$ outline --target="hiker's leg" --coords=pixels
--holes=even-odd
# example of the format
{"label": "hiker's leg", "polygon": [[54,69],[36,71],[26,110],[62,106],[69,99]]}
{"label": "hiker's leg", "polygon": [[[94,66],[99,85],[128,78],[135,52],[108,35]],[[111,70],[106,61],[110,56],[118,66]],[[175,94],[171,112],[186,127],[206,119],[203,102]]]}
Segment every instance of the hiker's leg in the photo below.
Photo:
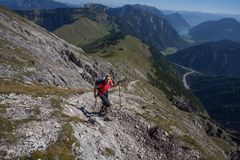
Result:
{"label": "hiker's leg", "polygon": [[106,113],[108,113],[108,112],[110,108],[111,104],[108,98],[108,94],[106,93],[99,95],[100,99],[101,98],[103,105],[103,110],[102,111]]}
{"label": "hiker's leg", "polygon": [[100,95],[99,96],[101,99],[104,106],[109,107],[111,106],[111,104],[108,98],[108,94],[106,93]]}

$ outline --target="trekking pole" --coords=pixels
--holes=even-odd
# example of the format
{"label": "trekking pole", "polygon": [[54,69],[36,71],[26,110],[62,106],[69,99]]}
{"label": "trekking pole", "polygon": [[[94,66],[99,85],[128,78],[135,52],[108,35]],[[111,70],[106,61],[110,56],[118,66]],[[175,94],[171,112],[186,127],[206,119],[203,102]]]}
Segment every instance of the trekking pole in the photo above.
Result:
{"label": "trekking pole", "polygon": [[121,101],[121,93],[120,84],[119,86],[119,96],[120,104],[120,108],[122,106]]}
{"label": "trekking pole", "polygon": [[92,105],[92,109],[94,112],[97,107],[97,96],[95,99],[94,105]]}

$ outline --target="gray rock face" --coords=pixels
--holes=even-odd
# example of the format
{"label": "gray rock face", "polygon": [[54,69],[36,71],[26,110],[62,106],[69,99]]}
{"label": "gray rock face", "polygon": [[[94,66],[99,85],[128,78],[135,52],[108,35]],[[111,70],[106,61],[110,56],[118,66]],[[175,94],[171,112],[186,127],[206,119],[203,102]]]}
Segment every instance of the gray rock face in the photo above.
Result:
{"label": "gray rock face", "polygon": [[[1,39],[6,41],[10,43],[14,46],[24,49],[28,51],[33,55],[34,59],[34,65],[35,69],[27,68],[32,71],[29,77],[24,80],[30,81],[32,80],[47,84],[58,86],[76,88],[87,88],[91,87],[97,77],[99,77],[105,73],[110,71],[108,70],[103,70],[98,67],[96,63],[83,55],[83,51],[79,48],[73,46],[61,39],[43,29],[36,25],[22,18],[17,16],[13,13],[9,11],[0,11],[0,35]],[[6,73],[4,73],[5,68],[0,66],[0,76],[6,76]],[[13,70],[12,72],[19,72],[17,70]],[[21,77],[24,77],[23,73]],[[10,74],[11,72],[7,72]]]}
{"label": "gray rock face", "polygon": [[[104,117],[99,117],[97,113],[100,109],[101,103],[94,104],[92,93],[88,93],[78,96],[74,96],[65,100],[65,106],[64,113],[70,116],[77,116],[86,121],[90,119],[94,119],[95,124],[87,123],[72,123],[75,132],[74,134],[81,146],[73,146],[72,150],[77,158],[88,160],[98,159],[102,160],[109,159],[117,159],[121,160],[128,159],[142,159],[146,160],[151,159],[162,159],[160,160],[174,159],[178,160],[183,159],[195,160],[200,159],[201,155],[199,152],[192,149],[184,149],[177,141],[173,139],[165,132],[155,125],[134,114],[135,112],[139,113],[143,112],[141,106],[150,104],[140,97],[135,95],[127,94],[123,93],[122,108],[119,104],[118,92],[116,91],[111,93],[112,108],[109,115],[111,121],[104,121]],[[105,153],[106,148],[107,149],[111,150],[111,153]]]}
{"label": "gray rock face", "polygon": [[56,142],[59,134],[62,129],[61,126],[61,121],[55,117],[51,116],[56,109],[52,107],[49,99],[47,98],[38,97],[34,98],[26,95],[21,95],[11,94],[9,95],[0,95],[0,104],[6,106],[5,112],[0,114],[0,116],[6,119],[11,121],[14,126],[13,133],[13,137],[10,139],[16,139],[13,143],[9,143],[4,139],[0,138],[0,151],[6,152],[4,159],[11,159],[14,157],[19,157],[24,155],[28,155],[34,151],[38,150],[43,151],[48,147],[50,143]]}

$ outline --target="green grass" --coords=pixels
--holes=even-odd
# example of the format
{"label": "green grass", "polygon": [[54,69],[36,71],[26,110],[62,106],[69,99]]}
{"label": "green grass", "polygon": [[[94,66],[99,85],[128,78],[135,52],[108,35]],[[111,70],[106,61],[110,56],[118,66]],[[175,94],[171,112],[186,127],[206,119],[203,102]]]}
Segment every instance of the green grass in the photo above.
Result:
{"label": "green grass", "polygon": [[55,117],[64,119],[65,122],[81,122],[79,123],[86,122],[78,116],[69,116],[63,113],[63,109],[62,104],[63,106],[63,101],[61,99],[57,98],[52,98],[51,101],[52,108],[53,107],[57,109],[55,112],[53,112],[52,116],[56,116]]}
{"label": "green grass", "polygon": [[154,116],[156,117],[151,116],[147,113],[142,113],[144,114],[137,114],[146,120],[152,122],[154,122],[156,124],[162,129],[168,132],[171,132],[171,130],[170,126],[174,125],[173,124],[172,122],[164,120],[163,118],[162,120],[160,116]]}
{"label": "green grass", "polygon": [[9,107],[5,104],[0,104],[0,114],[4,114],[6,112],[6,108],[7,108]]}
{"label": "green grass", "polygon": [[65,123],[62,127],[63,130],[56,143],[49,146],[46,151],[36,151],[32,153],[31,158],[32,160],[36,160],[40,159],[45,160],[74,160],[75,158],[72,153],[71,148],[72,148],[72,144],[76,142],[77,141],[75,137],[73,135],[74,132],[72,127],[71,124],[67,123]]}
{"label": "green grass", "polygon": [[229,145],[226,141],[215,137],[211,137],[215,144],[221,148],[222,148],[225,153],[230,153],[228,152],[232,151],[232,146]]}
{"label": "green grass", "polygon": [[86,51],[88,51],[93,54],[89,54],[90,56],[95,57],[99,57],[106,60],[111,62],[117,68],[127,76],[131,79],[132,78],[139,78],[139,76],[134,74],[136,74],[135,69],[137,69],[141,72],[146,75],[150,70],[151,68],[150,61],[149,63],[150,54],[148,46],[143,43],[138,39],[131,36],[124,36],[123,34],[119,33],[118,34],[112,35],[101,40],[99,40],[89,45],[85,46]]}
{"label": "green grass", "polygon": [[110,28],[108,25],[101,23],[96,22],[88,18],[84,17],[80,17],[78,20],[71,24],[68,24],[61,27],[54,31],[55,34],[72,44],[76,46],[80,46],[80,47],[84,45],[92,42],[109,34],[108,30],[110,30]]}
{"label": "green grass", "polygon": [[9,65],[13,67],[20,68],[22,68],[26,66],[29,67],[34,66],[35,62],[34,63],[34,58],[29,52],[24,49],[16,47],[13,45],[4,40],[0,40],[0,64]]}
{"label": "green grass", "polygon": [[101,154],[107,157],[114,157],[115,155],[115,151],[113,149],[109,148],[105,148],[104,151],[103,150]]}
{"label": "green grass", "polygon": [[184,136],[178,136],[177,139],[181,141],[185,142],[192,146],[194,148],[198,150],[203,153],[204,151],[201,146],[197,141],[190,137],[186,135],[182,135]]}
{"label": "green grass", "polygon": [[0,149],[0,159],[4,159],[4,155],[5,156],[8,154],[4,151],[1,151]]}
{"label": "green grass", "polygon": [[166,56],[172,54],[173,54],[178,50],[174,47],[167,47],[164,51],[160,52],[162,53],[162,55]]}
{"label": "green grass", "polygon": [[8,94],[12,93],[21,94],[25,94],[35,96],[41,96],[52,95],[67,96],[73,94],[82,94],[83,92],[83,90],[77,90],[62,88],[51,86],[39,84],[33,85],[29,85],[23,84],[19,82],[12,80],[6,80],[0,79],[0,94]]}
{"label": "green grass", "polygon": [[11,143],[15,142],[16,138],[14,134],[13,133],[15,126],[16,125],[9,120],[1,117],[0,118],[0,139],[4,139],[7,142]]}

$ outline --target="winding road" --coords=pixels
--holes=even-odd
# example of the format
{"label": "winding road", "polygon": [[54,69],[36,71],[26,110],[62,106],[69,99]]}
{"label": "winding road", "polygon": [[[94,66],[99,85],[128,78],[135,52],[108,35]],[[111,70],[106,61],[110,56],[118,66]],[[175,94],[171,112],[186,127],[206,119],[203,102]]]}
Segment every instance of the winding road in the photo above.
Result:
{"label": "winding road", "polygon": [[183,76],[183,80],[182,80],[185,88],[188,90],[190,89],[190,86],[188,85],[186,77],[192,74],[196,73],[196,71],[192,70],[191,71],[184,74]]}
{"label": "winding road", "polygon": [[187,82],[187,76],[188,76],[192,74],[198,74],[203,75],[203,74],[190,68],[188,68],[178,64],[175,64],[175,65],[180,67],[186,70],[188,70],[188,72],[186,72],[183,76],[182,81],[184,85],[184,87],[188,90],[190,90],[190,87]]}

